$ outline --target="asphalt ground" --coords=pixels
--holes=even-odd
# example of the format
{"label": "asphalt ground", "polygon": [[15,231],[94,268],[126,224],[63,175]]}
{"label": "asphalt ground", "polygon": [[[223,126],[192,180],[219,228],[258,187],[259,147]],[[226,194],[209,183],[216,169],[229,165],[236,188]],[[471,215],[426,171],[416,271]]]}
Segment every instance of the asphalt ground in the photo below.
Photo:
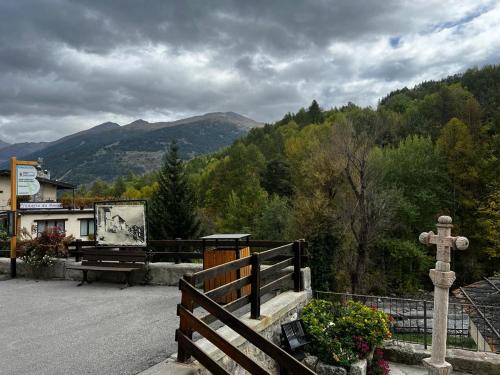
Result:
{"label": "asphalt ground", "polygon": [[121,290],[121,284],[95,283],[76,288],[76,281],[39,281],[24,279],[0,280],[0,375],[59,375],[96,374],[115,375],[136,374],[160,362],[176,351],[174,333],[178,325],[176,306],[180,299],[178,288],[159,286],[135,286]]}

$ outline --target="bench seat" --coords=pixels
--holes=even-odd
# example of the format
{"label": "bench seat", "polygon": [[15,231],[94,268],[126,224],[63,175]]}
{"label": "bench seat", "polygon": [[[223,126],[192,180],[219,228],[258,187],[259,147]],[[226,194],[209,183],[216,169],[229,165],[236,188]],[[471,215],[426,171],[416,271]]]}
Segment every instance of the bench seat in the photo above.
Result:
{"label": "bench seat", "polygon": [[146,252],[142,250],[133,250],[129,249],[119,250],[91,249],[87,249],[82,252],[82,261],[81,265],[71,265],[66,267],[67,269],[80,270],[83,272],[83,277],[82,281],[78,286],[82,286],[85,282],[90,283],[88,280],[88,271],[115,272],[121,272],[125,274],[126,278],[126,286],[132,285],[130,276],[132,271],[143,269],[148,262],[148,258]]}
{"label": "bench seat", "polygon": [[66,269],[84,270],[99,271],[121,272],[130,272],[134,270],[140,269],[143,267],[133,267],[135,268],[127,267],[128,268],[113,266],[114,267],[94,266],[67,266]]}

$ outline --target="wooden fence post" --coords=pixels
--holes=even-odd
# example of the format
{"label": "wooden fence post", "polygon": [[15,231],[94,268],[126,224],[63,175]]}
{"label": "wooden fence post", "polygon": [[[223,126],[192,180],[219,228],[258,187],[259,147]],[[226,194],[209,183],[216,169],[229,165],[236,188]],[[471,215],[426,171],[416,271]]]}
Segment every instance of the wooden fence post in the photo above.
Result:
{"label": "wooden fence post", "polygon": [[80,261],[80,254],[82,247],[81,242],[83,241],[80,239],[76,239],[76,245],[75,249],[76,249],[75,261],[78,262]]}
{"label": "wooden fence post", "polygon": [[256,252],[251,255],[251,294],[250,298],[251,306],[251,319],[260,319],[260,305],[261,303],[260,294],[261,278],[259,253]]}
{"label": "wooden fence post", "polygon": [[293,247],[294,253],[294,290],[295,292],[299,292],[303,290],[302,283],[301,268],[302,246],[302,241],[294,241]]}
{"label": "wooden fence post", "polygon": [[[189,311],[193,313],[193,302],[192,297],[188,292],[182,291],[181,301],[181,305]],[[178,346],[177,360],[180,362],[185,362],[191,357],[190,353],[186,351],[180,341],[179,342],[176,336],[176,341],[178,341]],[[192,340],[193,332],[190,327],[189,322],[182,318],[181,316],[179,330],[190,339]],[[184,281],[189,282],[187,283],[192,284],[192,275],[188,274],[183,276]],[[177,312],[178,317],[180,315],[179,310]]]}

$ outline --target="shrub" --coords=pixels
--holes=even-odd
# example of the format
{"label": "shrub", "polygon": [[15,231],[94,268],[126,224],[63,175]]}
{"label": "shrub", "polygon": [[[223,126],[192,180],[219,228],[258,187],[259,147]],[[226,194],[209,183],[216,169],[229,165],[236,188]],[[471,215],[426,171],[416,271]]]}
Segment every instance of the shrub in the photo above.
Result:
{"label": "shrub", "polygon": [[56,228],[48,229],[42,233],[39,234],[38,237],[24,241],[20,244],[20,248],[24,250],[23,260],[26,264],[34,269],[38,269],[42,267],[51,266],[54,262],[54,258],[59,257],[66,257],[68,253],[67,244],[73,240],[72,236],[67,237]]}
{"label": "shrub", "polygon": [[345,304],[340,304],[322,300],[314,300],[304,307],[301,316],[311,340],[309,350],[321,360],[326,363],[347,367],[359,358],[367,358],[377,345],[381,345],[383,340],[390,337],[389,322],[388,316],[383,312],[354,301],[350,301]]}

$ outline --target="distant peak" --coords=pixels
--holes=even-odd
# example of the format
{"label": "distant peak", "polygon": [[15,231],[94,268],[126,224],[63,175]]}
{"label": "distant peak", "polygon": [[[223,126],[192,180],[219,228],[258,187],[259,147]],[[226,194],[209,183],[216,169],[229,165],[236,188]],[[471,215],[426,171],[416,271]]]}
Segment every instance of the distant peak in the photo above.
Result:
{"label": "distant peak", "polygon": [[138,126],[147,125],[150,123],[142,119],[137,119],[139,120],[136,120],[129,124],[127,125]]}
{"label": "distant peak", "polygon": [[116,123],[112,122],[106,122],[101,124],[100,124],[93,127],[92,129],[101,129],[110,128],[108,129],[119,127],[120,125]]}

